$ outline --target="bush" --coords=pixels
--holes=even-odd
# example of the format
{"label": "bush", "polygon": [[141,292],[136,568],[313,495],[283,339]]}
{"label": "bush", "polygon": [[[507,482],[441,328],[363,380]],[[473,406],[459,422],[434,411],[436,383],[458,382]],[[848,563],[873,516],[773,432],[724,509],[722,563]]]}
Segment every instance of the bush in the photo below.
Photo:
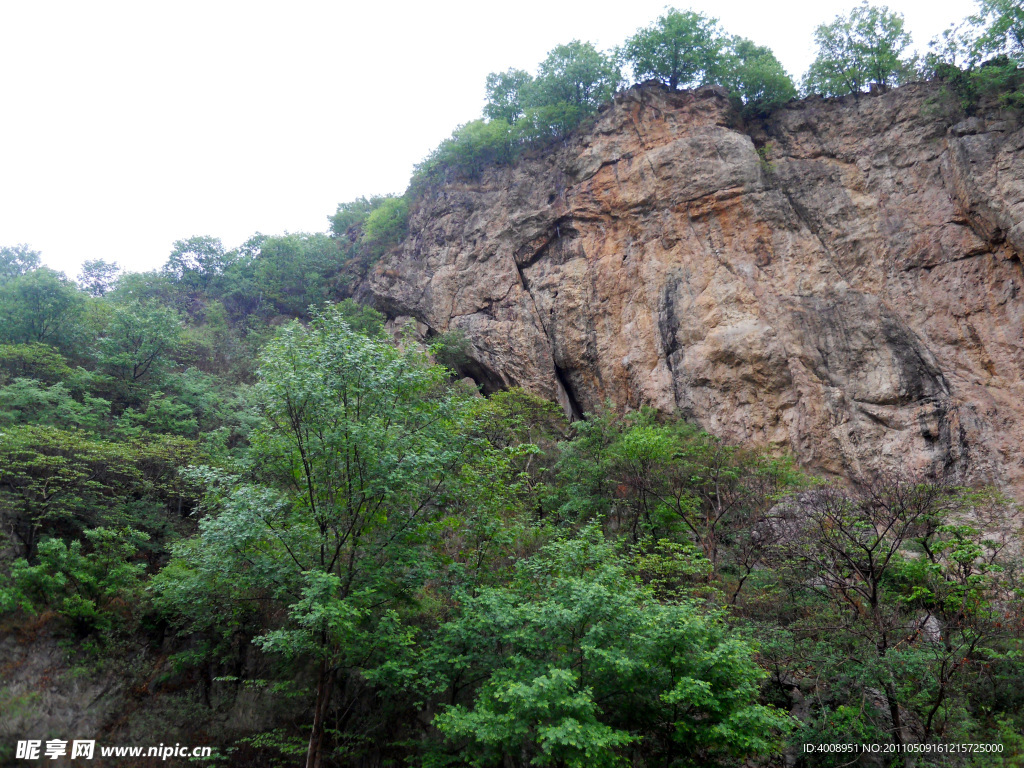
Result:
{"label": "bush", "polygon": [[10,585],[0,590],[0,610],[20,609],[27,613],[36,614],[45,609],[52,609],[67,622],[76,635],[83,636],[95,631],[109,631],[119,624],[121,614],[128,612],[139,597],[145,566],[133,561],[141,544],[150,538],[145,534],[131,529],[114,530],[101,527],[84,532],[90,551],[84,551],[81,540],[67,544],[59,539],[48,539],[39,544],[36,566],[23,559],[16,560],[11,568]]}
{"label": "bush", "polygon": [[380,255],[383,251],[400,242],[405,235],[407,230],[409,207],[408,201],[403,197],[387,197],[367,216],[363,229],[361,243]]}
{"label": "bush", "polygon": [[29,343],[31,344],[0,345],[0,382],[5,378],[31,378],[47,383],[54,383],[66,380],[72,375],[72,371],[63,356],[50,346],[42,343]]}
{"label": "bush", "polygon": [[511,163],[515,158],[517,149],[511,125],[502,118],[489,121],[477,120],[458,127],[449,138],[444,140],[425,161],[417,166],[413,182],[422,181],[441,181],[451,176],[476,179],[488,165]]}
{"label": "bush", "polygon": [[646,764],[673,754],[677,765],[740,764],[746,756],[770,754],[778,748],[778,738],[792,723],[782,711],[758,703],[759,681],[765,676],[752,658],[753,648],[730,631],[718,617],[702,615],[692,602],[660,603],[620,565],[615,548],[592,526],[576,538],[559,539],[517,566],[517,576],[509,586],[492,588],[458,598],[459,616],[443,626],[427,656],[430,667],[441,672],[442,685],[478,680],[472,695],[445,709],[434,721],[463,765],[486,766],[501,764],[501,755],[516,755],[533,765],[618,766],[627,752]]}
{"label": "bush", "polygon": [[439,363],[453,370],[457,370],[468,362],[471,345],[464,332],[459,329],[452,329],[435,337],[430,347],[431,353]]}

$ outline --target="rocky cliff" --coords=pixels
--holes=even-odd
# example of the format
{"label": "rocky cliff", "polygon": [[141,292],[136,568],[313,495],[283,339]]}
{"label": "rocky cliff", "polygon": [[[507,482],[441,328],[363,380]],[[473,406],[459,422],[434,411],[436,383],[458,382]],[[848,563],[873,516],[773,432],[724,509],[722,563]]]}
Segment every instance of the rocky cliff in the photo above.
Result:
{"label": "rocky cliff", "polygon": [[363,289],[389,316],[413,316],[432,333],[461,328],[473,345],[465,371],[488,390],[517,385],[559,401],[574,415],[599,408],[607,399],[624,408],[646,404],[679,413],[725,439],[779,446],[818,471],[842,475],[893,465],[928,472],[950,469],[1024,497],[1024,274],[1024,129],[1018,119],[997,112],[965,119],[936,84],[914,84],[879,96],[795,102],[756,123],[744,123],[719,89],[673,92],[647,84],[624,92],[599,114],[594,126],[549,153],[489,172],[478,182],[446,185],[426,193],[413,208],[408,239],[375,268]]}

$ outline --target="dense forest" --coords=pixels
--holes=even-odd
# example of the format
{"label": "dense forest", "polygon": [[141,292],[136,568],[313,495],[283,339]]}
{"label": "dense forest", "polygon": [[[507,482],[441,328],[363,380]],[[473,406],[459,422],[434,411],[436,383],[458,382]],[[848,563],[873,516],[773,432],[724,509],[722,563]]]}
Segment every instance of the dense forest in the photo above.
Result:
{"label": "dense forest", "polygon": [[[47,267],[28,245],[0,248],[0,637],[13,662],[0,673],[0,762],[13,759],[16,739],[70,738],[71,734],[32,731],[42,704],[39,691],[9,683],[16,647],[58,645],[66,677],[117,681],[121,704],[90,737],[117,743],[212,744],[211,765],[633,766],[846,765],[1024,766],[1024,613],[1020,510],[992,489],[965,487],[955,477],[888,474],[825,483],[774,452],[724,443],[672,414],[608,409],[570,423],[559,407],[516,388],[484,397],[460,371],[467,341],[454,333],[423,340],[350,297],[365,271],[406,236],[408,213],[425,186],[464,180],[565,139],[627,83],[656,79],[669,89],[719,84],[734,96],[738,115],[751,120],[799,93],[771,51],[726,33],[701,14],[670,10],[610,53],[576,40],[554,49],[535,74],[514,70],[488,76],[485,118],[462,126],[418,167],[407,193],[340,204],[326,234],[257,235],[233,251],[211,236],[178,241],[160,271],[132,274],[104,261],[86,262],[75,281]],[[978,16],[948,30],[923,57],[912,56],[900,15],[865,4],[817,30],[818,58],[800,86],[803,92],[837,97],[934,77],[948,84],[947,97],[968,114],[982,98],[1019,108],[1024,12],[1015,0],[982,0]],[[883,752],[803,751],[804,745],[881,745]],[[961,744],[991,745],[982,752],[943,750]]]}

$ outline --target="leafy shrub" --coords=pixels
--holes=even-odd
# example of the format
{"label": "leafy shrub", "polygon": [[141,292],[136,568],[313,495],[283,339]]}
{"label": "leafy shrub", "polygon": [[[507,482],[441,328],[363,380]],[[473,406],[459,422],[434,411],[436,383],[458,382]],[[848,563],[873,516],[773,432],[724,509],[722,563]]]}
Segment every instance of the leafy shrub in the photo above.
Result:
{"label": "leafy shrub", "polygon": [[464,765],[485,766],[499,764],[501,755],[516,754],[533,765],[617,766],[627,750],[644,761],[673,754],[680,765],[716,764],[723,759],[738,764],[745,757],[774,751],[779,735],[790,727],[790,720],[783,712],[758,703],[759,680],[765,675],[753,661],[751,647],[729,632],[719,617],[702,615],[692,603],[660,603],[623,568],[614,549],[593,526],[576,538],[559,539],[519,565],[517,576],[509,586],[491,588],[459,599],[460,615],[442,627],[430,653],[433,668],[454,678],[480,681],[471,700],[448,707],[434,721]]}
{"label": "leafy shrub", "polygon": [[469,178],[478,178],[483,169],[490,165],[511,163],[517,154],[512,128],[503,118],[489,121],[477,120],[458,127],[449,138],[444,140],[425,161],[416,167],[414,182],[426,180],[441,181],[452,175]]}
{"label": "leafy shrub", "polygon": [[48,383],[55,383],[66,379],[71,376],[72,372],[64,357],[51,346],[40,343],[30,343],[28,344],[0,345],[0,377],[7,376],[14,378],[20,377],[35,379]]}
{"label": "leafy shrub", "polygon": [[330,218],[332,234],[336,240],[340,240],[348,258],[357,260],[365,266],[377,260],[385,252],[403,239],[408,229],[409,203],[407,198],[388,195],[368,199],[362,197],[348,203],[339,204],[337,212]]}
{"label": "leafy shrub", "polygon": [[134,562],[139,546],[150,538],[145,534],[130,528],[116,530],[100,527],[86,531],[84,535],[89,548],[85,550],[81,541],[73,541],[69,544],[59,539],[48,539],[40,543],[35,566],[21,558],[12,564],[9,586],[0,589],[0,610],[20,609],[28,614],[36,614],[45,609],[51,609],[64,619],[76,635],[83,636],[95,631],[109,631],[115,627],[138,599],[145,568],[143,563]]}
{"label": "leafy shrub", "polygon": [[471,344],[463,331],[459,329],[452,329],[444,333],[439,334],[432,340],[431,353],[439,363],[453,370],[457,370],[469,360],[468,354],[471,348]]}
{"label": "leafy shrub", "polygon": [[405,236],[408,224],[409,206],[408,201],[403,197],[387,197],[367,216],[363,228],[361,243],[380,255],[383,251],[396,244]]}

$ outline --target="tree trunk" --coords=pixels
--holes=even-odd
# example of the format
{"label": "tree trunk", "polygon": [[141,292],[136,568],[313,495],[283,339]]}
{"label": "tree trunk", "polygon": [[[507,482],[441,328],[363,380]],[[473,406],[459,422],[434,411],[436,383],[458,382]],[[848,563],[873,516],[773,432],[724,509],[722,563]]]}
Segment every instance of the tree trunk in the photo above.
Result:
{"label": "tree trunk", "polygon": [[325,658],[321,663],[318,679],[318,687],[313,726],[307,753],[306,768],[320,768],[321,762],[324,727],[324,721],[332,693],[333,685],[333,672]]}
{"label": "tree trunk", "polygon": [[893,727],[893,740],[905,768],[913,768],[916,761],[915,756],[904,751],[905,746],[909,743],[904,730],[900,713],[898,700],[894,683],[891,679],[886,682],[884,687]]}

